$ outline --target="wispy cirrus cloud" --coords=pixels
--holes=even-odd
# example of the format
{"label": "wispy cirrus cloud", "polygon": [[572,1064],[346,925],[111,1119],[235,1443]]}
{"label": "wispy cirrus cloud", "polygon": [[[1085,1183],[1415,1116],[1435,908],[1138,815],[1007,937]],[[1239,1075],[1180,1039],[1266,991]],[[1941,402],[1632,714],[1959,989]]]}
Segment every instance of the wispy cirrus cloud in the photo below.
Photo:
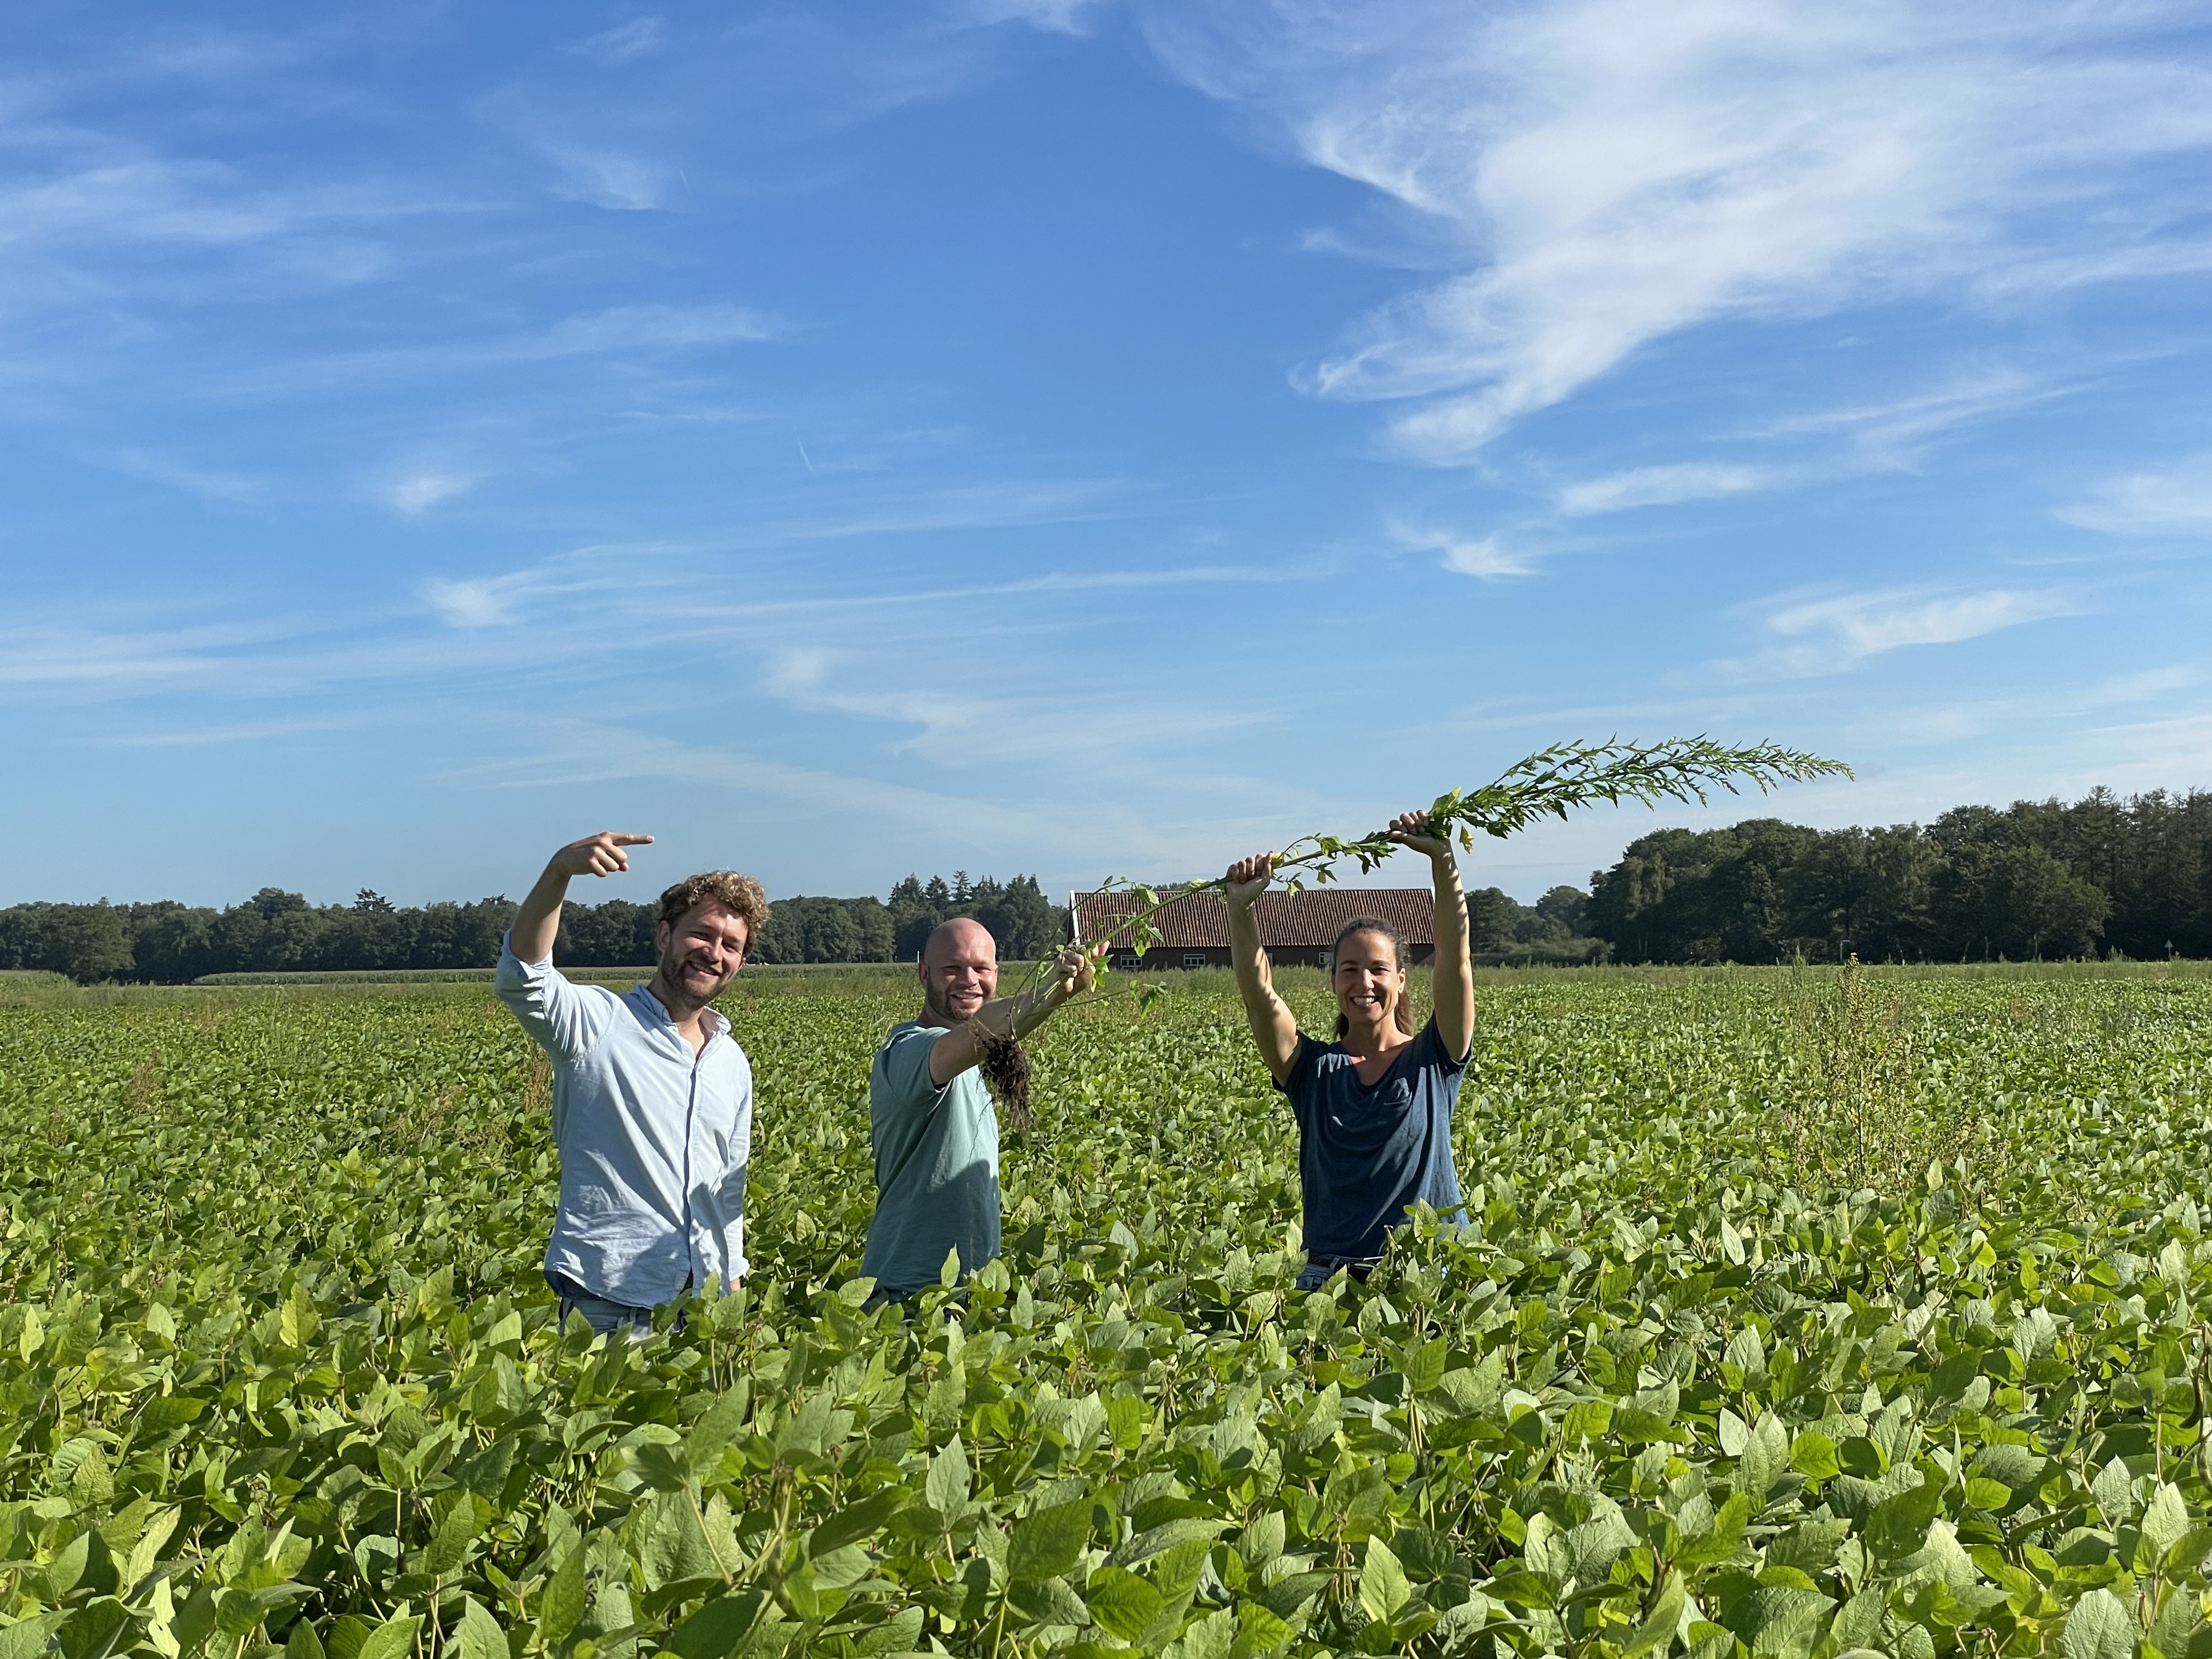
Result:
{"label": "wispy cirrus cloud", "polygon": [[1020,21],[1054,33],[1080,34],[1091,17],[1104,9],[1103,0],[955,0],[951,13],[957,21],[975,26]]}
{"label": "wispy cirrus cloud", "polygon": [[143,481],[182,490],[207,501],[243,503],[260,499],[266,492],[263,480],[225,470],[193,465],[158,453],[140,448],[123,448],[93,458],[96,464]]}
{"label": "wispy cirrus cloud", "polygon": [[611,67],[657,53],[665,46],[667,32],[665,20],[654,15],[636,18],[573,43],[566,50]]}
{"label": "wispy cirrus cloud", "polygon": [[[1674,461],[1620,469],[1560,485],[1553,492],[1549,511],[1559,519],[1575,520],[1651,507],[1678,506],[1755,494],[1797,489],[1875,472],[1917,470],[1932,447],[1967,427],[2022,411],[2080,390],[2079,383],[2006,365],[1976,365],[1942,375],[1917,391],[1881,400],[1843,402],[1769,422],[1730,434],[1736,442],[1784,447],[1779,459]],[[1497,537],[1483,538],[1491,551],[1472,560],[1487,569],[1498,560]],[[1523,522],[1522,533],[1541,531],[1545,520],[1539,515]]]}
{"label": "wispy cirrus cloud", "polygon": [[1559,492],[1558,511],[1569,517],[1595,515],[1642,507],[1715,499],[1773,487],[1786,476],[1773,468],[1717,463],[1678,463],[1634,468],[1571,484]]}
{"label": "wispy cirrus cloud", "polygon": [[1752,430],[1747,436],[1793,439],[1841,439],[1848,447],[1831,470],[1876,471],[1911,467],[1929,447],[1969,426],[2018,413],[2081,391],[2079,380],[2033,371],[2012,363],[1982,363],[1961,368],[1901,397],[1844,403],[1778,419]]}
{"label": "wispy cirrus cloud", "polygon": [[782,533],[809,539],[1035,525],[1109,516],[1133,510],[1127,501],[1131,492],[1127,482],[1113,478],[1001,482],[956,485],[921,492],[908,492],[879,505],[860,505],[849,513],[783,527]]}
{"label": "wispy cirrus cloud", "polygon": [[1957,643],[2033,622],[2084,613],[2087,607],[2078,595],[2062,589],[1994,588],[1972,591],[1896,588],[1814,597],[1789,597],[1767,604],[1761,617],[1764,630],[1784,641],[1752,657],[1716,663],[1712,667],[1731,678],[1796,678],[1844,672],[1871,658],[1906,647]]}
{"label": "wispy cirrus cloud", "polygon": [[545,136],[535,140],[538,149],[556,169],[555,194],[579,202],[616,211],[647,211],[664,207],[676,192],[680,168],[672,161],[609,146],[579,143]]}
{"label": "wispy cirrus cloud", "polygon": [[1377,312],[1310,379],[1323,395],[1405,402],[1387,434],[1401,456],[1440,465],[1467,462],[1518,420],[1569,398],[1655,342],[1718,319],[1800,318],[1932,292],[1968,304],[2159,270],[2197,269],[2211,255],[2191,167],[2167,164],[2212,147],[2212,70],[2170,48],[2166,32],[2191,20],[2179,0],[2114,8],[2022,9],[1985,2],[1935,12],[1895,0],[1839,9],[1808,0],[1718,0],[1656,9],[1632,0],[1560,0],[1471,9],[1451,0],[1352,9],[1331,0],[1277,0],[1273,5],[1154,5],[1146,13],[1150,37],[1170,64],[1201,88],[1267,116],[1310,162],[1370,185],[1422,216],[1456,273]]}
{"label": "wispy cirrus cloud", "polygon": [[2135,537],[2173,536],[2212,537],[2212,452],[2189,458],[2169,469],[2134,473],[2106,481],[2081,500],[2058,508],[2056,516],[2066,522],[2109,533]]}
{"label": "wispy cirrus cloud", "polygon": [[204,684],[220,676],[229,664],[298,638],[301,625],[287,618],[131,628],[93,625],[66,620],[0,629],[0,687],[120,696],[165,694],[179,685]]}
{"label": "wispy cirrus cloud", "polygon": [[[685,788],[727,787],[744,807],[766,796],[769,821],[787,825],[793,807],[807,814],[824,840],[875,839],[893,829],[990,860],[1012,858],[1031,868],[1086,871],[1090,881],[1109,871],[1190,872],[1218,866],[1225,830],[1242,845],[1284,836],[1282,819],[1224,816],[1218,798],[1183,799],[1163,812],[1107,796],[1075,812],[1023,798],[1026,774],[997,773],[1000,789],[1012,783],[1012,799],[978,778],[969,793],[919,787],[864,773],[792,763],[727,744],[672,738],[664,732],[584,719],[563,719],[522,726],[524,751],[455,770],[450,781],[497,788],[574,790],[580,783],[665,779]],[[1249,791],[1249,780],[1234,779],[1230,785]],[[1341,802],[1328,803],[1348,819]],[[1249,799],[1236,803],[1249,815]]]}
{"label": "wispy cirrus cloud", "polygon": [[303,718],[283,718],[114,732],[100,739],[104,747],[168,749],[240,744],[258,744],[275,740],[356,728],[374,723],[378,716],[373,713]]}
{"label": "wispy cirrus cloud", "polygon": [[[1229,565],[1098,570],[1044,569],[1026,576],[919,586],[884,586],[865,589],[750,591],[741,599],[715,599],[708,574],[727,547],[642,543],[585,546],[520,568],[488,575],[442,577],[427,580],[417,590],[429,613],[452,629],[473,630],[564,623],[579,625],[578,648],[599,653],[677,640],[757,640],[775,647],[780,668],[769,676],[770,689],[791,690],[815,684],[814,665],[828,662],[833,648],[795,646],[792,630],[817,622],[848,631],[854,612],[921,611],[996,601],[1109,596],[1211,586],[1249,587],[1311,580],[1316,572],[1300,567]],[[844,534],[843,526],[785,525],[761,533],[762,544],[791,545],[811,540],[813,531]],[[911,527],[935,529],[943,520],[926,515]]]}
{"label": "wispy cirrus cloud", "polygon": [[337,385],[450,374],[496,368],[616,356],[669,356],[768,340],[781,331],[775,321],[758,310],[728,302],[628,305],[562,318],[544,328],[492,337],[280,361],[230,382],[231,395],[270,396],[292,392],[319,392]]}
{"label": "wispy cirrus cloud", "polygon": [[957,680],[948,685],[888,678],[867,653],[835,646],[810,646],[775,653],[763,678],[763,690],[793,708],[905,730],[892,751],[918,756],[956,772],[1042,762],[1080,750],[1091,773],[1157,778],[1164,757],[1183,748],[1263,724],[1270,716],[1250,708],[1207,706],[1184,697],[1088,687],[1072,692],[1055,684],[1009,687],[979,696]]}
{"label": "wispy cirrus cloud", "polygon": [[446,470],[411,471],[386,483],[375,493],[391,508],[408,516],[418,516],[441,502],[466,493],[479,480],[472,474]]}
{"label": "wispy cirrus cloud", "polygon": [[1396,544],[1413,551],[1436,553],[1443,568],[1456,574],[1492,580],[1528,575],[1536,568],[1536,560],[1531,553],[1509,546],[1498,532],[1476,538],[1450,529],[1415,524],[1395,518],[1386,521],[1386,532]]}

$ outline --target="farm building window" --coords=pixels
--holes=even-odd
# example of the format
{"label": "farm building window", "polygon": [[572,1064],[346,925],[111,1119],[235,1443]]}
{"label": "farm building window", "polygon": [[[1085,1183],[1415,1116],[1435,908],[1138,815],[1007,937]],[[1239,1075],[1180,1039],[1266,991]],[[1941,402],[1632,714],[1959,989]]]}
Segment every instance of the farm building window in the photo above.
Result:
{"label": "farm building window", "polygon": [[1207,957],[1202,952],[1187,952],[1182,955],[1182,965],[1184,969],[1201,969],[1207,965]]}
{"label": "farm building window", "polygon": [[1142,965],[1141,958],[1134,956],[1121,956],[1114,958],[1112,965],[1116,971],[1131,972],[1140,970]]}

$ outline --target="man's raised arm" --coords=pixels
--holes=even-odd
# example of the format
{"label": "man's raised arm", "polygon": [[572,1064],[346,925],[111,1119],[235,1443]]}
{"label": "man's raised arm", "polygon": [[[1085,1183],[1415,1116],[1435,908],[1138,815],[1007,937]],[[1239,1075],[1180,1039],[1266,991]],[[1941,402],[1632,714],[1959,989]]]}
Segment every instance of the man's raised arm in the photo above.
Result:
{"label": "man's raised arm", "polygon": [[520,962],[539,963],[550,958],[557,936],[561,910],[569,880],[583,874],[601,877],[629,870],[628,847],[651,844],[653,836],[624,832],[604,832],[564,846],[555,854],[519,908],[509,933],[510,947]]}
{"label": "man's raised arm", "polygon": [[[1042,1024],[1060,1005],[1092,986],[1097,955],[1072,945],[1057,952],[1049,982],[1026,992],[988,1001],[972,1017],[973,1022],[995,1036],[1021,1040]],[[964,1022],[938,1038],[930,1050],[929,1066],[933,1083],[940,1089],[981,1059],[981,1046],[971,1024]]]}

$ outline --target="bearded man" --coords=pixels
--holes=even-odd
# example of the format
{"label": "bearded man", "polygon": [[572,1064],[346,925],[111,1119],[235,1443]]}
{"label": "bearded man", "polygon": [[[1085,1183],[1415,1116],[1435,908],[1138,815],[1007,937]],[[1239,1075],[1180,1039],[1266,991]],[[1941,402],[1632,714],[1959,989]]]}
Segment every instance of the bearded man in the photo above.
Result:
{"label": "bearded man", "polygon": [[1047,982],[1012,998],[996,998],[999,967],[994,937],[977,921],[960,916],[933,931],[916,966],[925,997],[921,1017],[894,1028],[875,1054],[870,1080],[872,1138],[878,1197],[867,1237],[862,1273],[877,1279],[877,1299],[901,1300],[939,1281],[949,1253],[957,1253],[958,1273],[964,1277],[999,1255],[1001,1237],[997,1115],[977,1069],[989,1042],[1018,1041],[1093,981],[1095,958],[1073,947],[1060,951]]}
{"label": "bearded man", "polygon": [[550,964],[566,890],[572,878],[627,871],[629,847],[651,843],[651,836],[604,832],[560,848],[521,905],[505,940],[495,983],[497,994],[551,1060],[553,1135],[562,1164],[559,1201],[544,1269],[566,1319],[580,1313],[599,1335],[649,1332],[653,1309],[713,1281],[732,1289],[746,1271],[742,1222],[754,1100],[750,1064],[710,1003],[730,985],[769,914],[760,884],[732,871],[705,872],[669,887],[660,896],[653,977],[624,993],[570,981]]}

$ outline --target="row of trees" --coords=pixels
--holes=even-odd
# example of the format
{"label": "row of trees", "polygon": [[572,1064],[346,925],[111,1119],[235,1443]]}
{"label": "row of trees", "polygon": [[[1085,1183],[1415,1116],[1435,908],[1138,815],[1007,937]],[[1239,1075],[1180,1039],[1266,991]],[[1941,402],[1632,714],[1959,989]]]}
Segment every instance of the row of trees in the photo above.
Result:
{"label": "row of trees", "polygon": [[1632,842],[1613,868],[1594,875],[1586,925],[1620,960],[1658,962],[1836,960],[1849,953],[1868,961],[2024,960],[2120,954],[2136,959],[2212,956],[2212,792],[2152,793],[2124,799],[2100,789],[2070,805],[2054,800],[1955,808],[1930,823],[1825,831],[1759,818],[1713,831],[1662,830]]}
{"label": "row of trees", "polygon": [[[30,903],[0,908],[0,969],[45,969],[88,983],[112,978],[177,984],[216,973],[483,968],[492,965],[517,906],[503,896],[409,908],[363,889],[350,905],[312,906],[303,896],[271,887],[224,909],[163,902],[124,905]],[[1007,959],[1033,957],[1051,949],[1063,935],[1063,913],[1046,898],[1033,876],[973,881],[959,872],[951,883],[909,876],[884,900],[797,897],[776,901],[750,957],[769,963],[912,960],[933,928],[951,915],[972,915],[991,931]],[[617,899],[594,906],[570,903],[565,908],[555,958],[563,966],[649,966],[653,962],[657,906]]]}
{"label": "row of trees", "polygon": [[[1711,831],[1663,830],[1637,839],[1585,894],[1562,885],[1527,907],[1492,887],[1469,895],[1471,939],[1484,960],[1688,962],[1812,960],[2021,960],[2100,955],[2212,957],[2212,792],[2152,793],[2124,799],[2100,789],[2080,800],[1957,807],[1930,823],[1823,831],[1765,817]],[[220,971],[474,968],[490,964],[515,907],[503,897],[403,908],[366,890],[349,905],[311,906],[302,896],[270,887],[222,911],[167,902],[125,905],[23,904],[0,910],[0,968],[46,968],[88,982],[112,977],[175,983]],[[1065,938],[1065,916],[1030,876],[972,881],[961,872],[953,879],[906,878],[884,899],[800,896],[778,901],[752,956],[766,963],[912,960],[933,927],[957,914],[981,921],[1010,960],[1040,957]],[[556,959],[574,966],[643,966],[653,962],[653,906],[619,900],[567,908]]]}
{"label": "row of trees", "polygon": [[1477,962],[1495,964],[1570,964],[1606,960],[1609,947],[1591,935],[1588,914],[1589,895],[1569,884],[1551,888],[1532,905],[1522,905],[1497,887],[1473,890],[1468,895],[1470,946]]}

